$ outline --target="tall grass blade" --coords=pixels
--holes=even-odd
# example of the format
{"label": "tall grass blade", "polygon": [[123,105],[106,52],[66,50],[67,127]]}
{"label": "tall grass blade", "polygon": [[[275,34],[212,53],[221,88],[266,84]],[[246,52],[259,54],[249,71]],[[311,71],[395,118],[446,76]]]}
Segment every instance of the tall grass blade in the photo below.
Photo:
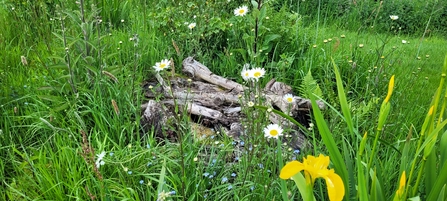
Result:
{"label": "tall grass blade", "polygon": [[349,107],[345,93],[342,81],[338,68],[333,59],[332,57],[332,63],[334,67],[334,71],[336,78],[337,89],[339,101],[340,101],[340,106],[342,110],[344,118],[347,124],[351,137],[354,133],[354,126],[351,115]]}
{"label": "tall grass blade", "polygon": [[157,192],[160,193],[164,191],[164,184],[166,173],[166,160],[167,159],[163,160],[163,163],[158,182],[159,182],[158,185]]}

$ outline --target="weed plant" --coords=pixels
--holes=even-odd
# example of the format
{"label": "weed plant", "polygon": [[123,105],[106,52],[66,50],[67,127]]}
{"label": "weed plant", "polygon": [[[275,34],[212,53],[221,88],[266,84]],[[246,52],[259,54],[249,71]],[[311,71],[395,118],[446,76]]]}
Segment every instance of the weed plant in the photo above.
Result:
{"label": "weed plant", "polygon": [[[210,1],[82,0],[78,1],[52,0],[3,0],[0,6],[0,156],[0,200],[277,200],[328,199],[327,183],[313,178],[311,194],[295,187],[294,183],[279,177],[282,169],[289,162],[322,154],[330,157],[329,167],[344,181],[344,200],[404,200],[408,198],[427,200],[446,200],[446,135],[444,131],[444,90],[446,42],[446,3],[442,1],[398,1],[394,2],[358,1],[245,1]],[[193,129],[187,113],[178,106],[178,115],[164,127],[166,138],[157,138],[155,129],[144,130],[140,124],[141,105],[147,102],[143,92],[160,86],[148,86],[142,83],[159,76],[168,81],[172,71],[180,73],[181,63],[187,56],[193,56],[215,73],[244,84],[249,87],[240,97],[242,111],[248,118],[242,120],[245,132],[240,139],[232,139],[219,129],[207,136]],[[313,110],[311,126],[302,130],[311,138],[312,148],[298,149],[287,142],[292,130],[275,128],[283,135],[278,138],[265,138],[265,130],[270,124],[267,117],[272,113],[281,113],[267,106],[260,90],[272,78],[290,85],[298,96],[325,102],[327,110]],[[261,72],[262,76],[246,80],[241,74],[244,68]],[[157,71],[152,67],[165,58],[170,61],[168,70]],[[168,138],[168,130],[177,130],[175,139]],[[391,79],[395,79],[392,89],[387,91]],[[399,19],[391,20],[390,15],[396,15]],[[235,15],[238,8],[246,10]],[[160,93],[157,100],[165,98]]]}

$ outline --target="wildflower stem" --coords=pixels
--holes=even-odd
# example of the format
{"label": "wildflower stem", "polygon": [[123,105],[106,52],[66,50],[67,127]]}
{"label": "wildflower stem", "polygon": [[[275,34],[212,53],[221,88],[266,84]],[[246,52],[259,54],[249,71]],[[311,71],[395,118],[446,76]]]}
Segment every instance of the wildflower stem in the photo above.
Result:
{"label": "wildflower stem", "polygon": [[416,181],[416,182],[413,189],[412,195],[416,195],[416,194],[419,189],[418,187],[421,179],[422,178],[422,174],[424,171],[423,172],[425,165],[426,159],[423,159],[422,162],[421,166],[420,166],[418,175]]}
{"label": "wildflower stem", "polygon": [[418,58],[421,47],[428,29],[432,16],[434,12],[435,6],[437,4],[433,4],[432,11],[430,14],[429,18],[426,25],[425,29],[420,41],[416,55],[416,58]]}
{"label": "wildflower stem", "polygon": [[77,90],[74,83],[74,76],[73,71],[71,67],[71,60],[69,52],[69,48],[67,45],[67,41],[65,33],[65,28],[64,19],[62,16],[62,14],[60,14],[61,27],[62,29],[63,44],[65,48],[66,62],[68,70],[70,75],[69,82],[71,87],[74,94],[77,94]]}
{"label": "wildflower stem", "polygon": [[[90,47],[88,42],[89,38],[88,33],[89,30],[86,30],[86,28],[84,28],[88,26],[82,26],[81,25],[84,39],[85,51],[86,51],[84,57],[86,57],[90,55]],[[84,0],[80,0],[80,5],[81,21],[83,25],[87,24],[86,23],[85,19],[84,4]]]}
{"label": "wildflower stem", "polygon": [[369,172],[370,168],[371,168],[372,162],[375,156],[376,149],[378,141],[379,135],[380,134],[382,130],[378,130],[380,129],[376,130],[376,133],[375,138],[373,144],[373,146],[371,154],[367,167],[367,171]]}
{"label": "wildflower stem", "polygon": [[[279,165],[279,167],[284,167],[282,156],[281,141],[278,137],[277,142],[277,157],[276,157],[278,161]],[[282,196],[283,200],[289,200],[288,196],[287,195],[288,190],[286,185],[285,180],[281,180],[281,188]]]}
{"label": "wildflower stem", "polygon": [[[255,34],[254,32],[255,36],[253,45],[253,52],[255,56],[257,52],[257,47],[258,35],[259,23],[259,19],[260,18],[256,17],[255,22],[255,29],[254,27]],[[262,0],[257,0],[258,10],[261,10],[262,6]]]}
{"label": "wildflower stem", "polygon": [[[419,140],[417,146],[415,154],[416,153],[420,153],[422,151],[420,151],[422,143],[422,141],[425,135],[424,136],[424,132],[427,126],[430,119],[430,111],[426,118],[422,127],[421,134],[419,138]],[[413,160],[408,179],[408,184],[411,184],[412,179],[413,175],[416,165],[418,157],[416,154]],[[416,194],[413,194],[409,196],[413,196]]]}

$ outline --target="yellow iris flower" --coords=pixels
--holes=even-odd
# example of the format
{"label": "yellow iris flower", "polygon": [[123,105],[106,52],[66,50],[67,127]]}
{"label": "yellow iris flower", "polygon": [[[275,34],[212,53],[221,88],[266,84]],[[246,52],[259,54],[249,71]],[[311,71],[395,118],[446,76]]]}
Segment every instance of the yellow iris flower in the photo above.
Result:
{"label": "yellow iris flower", "polygon": [[399,188],[396,193],[400,199],[401,197],[402,199],[405,190],[406,178],[405,172],[404,170],[400,179],[399,186]]}
{"label": "yellow iris flower", "polygon": [[286,164],[281,170],[280,174],[280,178],[284,179],[288,179],[295,175],[304,170],[304,172],[307,184],[313,186],[316,179],[321,177],[321,178],[325,179],[329,197],[330,201],[340,201],[343,199],[345,192],[344,184],[340,176],[335,173],[333,169],[327,169],[330,161],[329,156],[325,156],[321,154],[317,157],[309,155],[305,158],[304,158],[302,163],[297,161],[293,161]]}
{"label": "yellow iris flower", "polygon": [[388,92],[386,97],[384,101],[384,102],[388,103],[390,99],[393,92],[394,86],[394,74],[390,79],[388,87]]}

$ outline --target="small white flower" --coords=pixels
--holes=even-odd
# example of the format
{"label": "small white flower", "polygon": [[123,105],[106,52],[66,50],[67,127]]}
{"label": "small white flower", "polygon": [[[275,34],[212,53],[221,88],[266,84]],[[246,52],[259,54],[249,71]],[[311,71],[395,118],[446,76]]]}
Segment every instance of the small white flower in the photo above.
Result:
{"label": "small white flower", "polygon": [[254,102],[250,101],[247,103],[248,108],[249,107],[253,107],[254,106]]}
{"label": "small white flower", "polygon": [[279,138],[277,137],[284,135],[282,134],[283,130],[279,125],[275,124],[271,124],[269,125],[265,128],[264,129],[264,136],[268,138]]}
{"label": "small white flower", "polygon": [[311,131],[313,130],[314,124],[313,123],[309,123],[309,127],[308,130]]}
{"label": "small white flower", "polygon": [[104,163],[103,159],[106,153],[104,150],[103,152],[102,152],[99,154],[97,154],[97,159],[95,163],[96,167],[99,168],[100,166],[105,164],[105,161]]}
{"label": "small white flower", "polygon": [[159,193],[158,196],[157,201],[163,201],[167,199],[171,194],[172,193],[168,192],[163,191]]}
{"label": "small white flower", "polygon": [[406,40],[402,40],[402,43],[405,44],[408,42]]}
{"label": "small white flower", "polygon": [[188,26],[188,28],[192,30],[192,29],[196,27],[196,23],[190,23]]}
{"label": "small white flower", "polygon": [[397,20],[399,17],[396,15],[390,15],[391,20]]}
{"label": "small white flower", "polygon": [[245,16],[248,12],[248,7],[244,5],[234,10],[234,15],[237,16]]}
{"label": "small white flower", "polygon": [[253,69],[252,70],[252,75],[255,80],[256,78],[256,81],[259,81],[257,80],[265,75],[265,69],[263,68],[255,68]]}
{"label": "small white flower", "polygon": [[295,99],[292,94],[286,94],[285,96],[284,94],[283,100],[287,102],[287,103],[291,103],[295,102]]}
{"label": "small white flower", "polygon": [[169,60],[168,59],[164,59],[160,62],[158,62],[154,65],[156,66],[153,66],[157,72],[161,71],[167,68],[169,68],[170,64]]}

